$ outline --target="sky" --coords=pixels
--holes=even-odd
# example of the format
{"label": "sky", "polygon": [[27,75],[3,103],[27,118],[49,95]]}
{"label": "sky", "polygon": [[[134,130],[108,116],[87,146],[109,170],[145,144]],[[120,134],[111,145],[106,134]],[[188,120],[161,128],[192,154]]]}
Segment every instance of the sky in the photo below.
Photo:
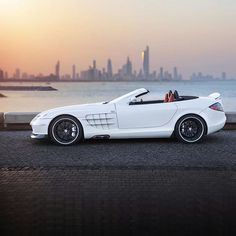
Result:
{"label": "sky", "polygon": [[230,0],[95,0],[0,0],[0,68],[8,71],[11,75],[17,67],[29,73],[39,73],[48,74],[54,71],[55,62],[60,59],[62,73],[71,73],[72,64],[76,65],[78,70],[86,69],[96,59],[98,68],[106,67],[107,59],[111,58],[115,70],[121,67],[129,56],[135,68],[138,72],[142,65],[141,58],[141,52],[148,44],[150,48],[150,62],[151,70],[158,70],[162,66],[170,71],[176,65],[186,78],[193,72],[203,71],[201,72],[217,75],[224,71],[230,76],[236,77],[236,0]]}

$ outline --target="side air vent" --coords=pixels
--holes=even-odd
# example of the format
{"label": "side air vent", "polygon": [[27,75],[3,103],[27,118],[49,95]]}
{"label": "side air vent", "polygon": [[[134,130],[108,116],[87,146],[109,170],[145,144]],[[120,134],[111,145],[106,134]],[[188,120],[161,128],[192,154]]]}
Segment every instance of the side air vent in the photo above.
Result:
{"label": "side air vent", "polygon": [[112,113],[100,113],[98,114],[92,114],[86,115],[86,117],[85,118],[88,124],[93,127],[103,129],[109,129],[117,127],[116,116],[116,114]]}

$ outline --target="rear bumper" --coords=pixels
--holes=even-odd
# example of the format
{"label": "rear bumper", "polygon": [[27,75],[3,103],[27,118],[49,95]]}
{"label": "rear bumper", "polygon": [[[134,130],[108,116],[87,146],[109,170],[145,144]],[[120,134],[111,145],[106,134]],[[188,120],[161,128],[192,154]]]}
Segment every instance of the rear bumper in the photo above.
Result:
{"label": "rear bumper", "polygon": [[31,136],[32,139],[37,139],[38,140],[42,139],[46,139],[49,137],[46,135],[40,134],[36,134],[32,133]]}
{"label": "rear bumper", "polygon": [[223,119],[217,123],[211,124],[213,125],[208,126],[208,134],[214,133],[218,131],[219,131],[224,128],[226,122],[226,118],[224,119]]}
{"label": "rear bumper", "polygon": [[208,108],[201,113],[200,114],[205,120],[207,124],[208,131],[207,134],[210,134],[222,130],[225,125],[226,121],[226,117],[224,112],[211,110],[212,109]]}

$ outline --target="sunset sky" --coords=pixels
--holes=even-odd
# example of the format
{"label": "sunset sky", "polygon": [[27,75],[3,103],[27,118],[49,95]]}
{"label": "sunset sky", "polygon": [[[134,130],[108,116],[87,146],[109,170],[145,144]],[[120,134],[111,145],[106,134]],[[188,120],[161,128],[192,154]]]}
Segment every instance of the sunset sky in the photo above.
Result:
{"label": "sunset sky", "polygon": [[71,64],[76,64],[78,70],[85,69],[96,59],[98,68],[105,67],[108,58],[112,59],[114,70],[118,69],[126,60],[129,55],[136,70],[141,69],[141,52],[148,44],[150,48],[150,57],[151,69],[159,69],[160,65],[170,70],[177,65],[186,77],[191,73],[200,71],[204,73],[219,74],[224,70],[231,76],[236,77],[236,0],[230,0],[0,0],[0,68],[8,71],[11,75],[17,66],[28,73],[40,73],[48,74],[54,71],[54,66],[57,60],[61,61],[62,73],[71,73]]}

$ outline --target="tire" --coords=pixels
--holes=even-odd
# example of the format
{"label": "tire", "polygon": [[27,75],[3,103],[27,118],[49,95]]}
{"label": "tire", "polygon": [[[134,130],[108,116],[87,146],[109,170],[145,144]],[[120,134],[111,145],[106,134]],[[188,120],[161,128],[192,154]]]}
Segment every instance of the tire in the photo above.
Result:
{"label": "tire", "polygon": [[51,123],[49,127],[49,136],[52,141],[57,144],[62,145],[70,145],[75,144],[79,142],[83,139],[83,130],[82,126],[79,121],[75,118],[71,116],[66,115],[62,115],[54,119]]}
{"label": "tire", "polygon": [[178,140],[183,142],[186,143],[197,143],[201,141],[204,137],[206,133],[206,125],[204,120],[198,116],[196,115],[188,115],[181,117],[176,124],[175,129],[175,136]]}

